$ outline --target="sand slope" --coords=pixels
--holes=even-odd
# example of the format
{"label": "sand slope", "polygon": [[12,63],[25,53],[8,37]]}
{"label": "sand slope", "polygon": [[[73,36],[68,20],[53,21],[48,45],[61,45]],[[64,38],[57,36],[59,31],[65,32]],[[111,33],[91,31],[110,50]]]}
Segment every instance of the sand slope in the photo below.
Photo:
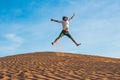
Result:
{"label": "sand slope", "polygon": [[65,53],[64,55],[61,53],[56,53],[58,54],[51,52],[36,52],[38,53],[24,54],[18,55],[1,58],[0,59],[0,80],[120,80],[120,59],[106,58],[93,56],[89,56],[77,54],[73,54]]}

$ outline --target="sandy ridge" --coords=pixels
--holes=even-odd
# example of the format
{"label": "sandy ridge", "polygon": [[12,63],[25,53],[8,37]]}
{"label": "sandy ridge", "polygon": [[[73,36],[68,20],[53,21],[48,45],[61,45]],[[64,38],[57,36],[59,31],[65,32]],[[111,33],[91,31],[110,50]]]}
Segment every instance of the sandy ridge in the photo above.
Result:
{"label": "sandy ridge", "polygon": [[64,55],[61,55],[61,53],[49,52],[37,52],[35,53],[23,54],[11,56],[0,58],[0,80],[120,80],[120,59],[109,58],[93,56],[76,54],[65,53]]}

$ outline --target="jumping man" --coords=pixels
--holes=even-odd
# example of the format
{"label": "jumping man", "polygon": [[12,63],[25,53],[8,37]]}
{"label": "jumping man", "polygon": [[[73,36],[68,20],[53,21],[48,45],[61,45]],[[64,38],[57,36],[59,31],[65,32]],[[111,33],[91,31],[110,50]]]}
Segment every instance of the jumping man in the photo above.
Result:
{"label": "jumping man", "polygon": [[69,18],[65,16],[63,16],[62,21],[57,20],[53,19],[50,20],[56,22],[63,24],[62,25],[63,28],[60,34],[55,40],[56,41],[52,42],[52,45],[54,45],[54,43],[55,43],[61,38],[65,35],[71,39],[76,45],[77,46],[78,46],[82,43],[79,44],[76,42],[70,34],[69,31],[69,22],[74,18],[75,14],[72,14],[74,15],[70,18]]}

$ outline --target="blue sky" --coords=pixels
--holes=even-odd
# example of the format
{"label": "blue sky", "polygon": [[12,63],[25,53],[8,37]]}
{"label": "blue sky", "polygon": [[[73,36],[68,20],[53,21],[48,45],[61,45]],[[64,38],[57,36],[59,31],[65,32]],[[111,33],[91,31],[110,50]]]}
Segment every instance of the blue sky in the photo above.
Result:
{"label": "blue sky", "polygon": [[[75,53],[102,56],[120,58],[120,0],[0,0],[0,57],[18,54],[32,52],[53,51],[55,52],[58,51],[68,52]],[[75,12],[76,14],[75,18],[71,21],[70,26],[70,32],[77,42],[79,42],[83,44],[77,48],[74,44],[69,38],[65,37],[61,38],[55,46],[51,46],[51,42],[58,36],[62,29],[61,24],[52,22],[49,20],[52,18],[60,20],[62,19],[62,16],[66,16],[71,17]]]}

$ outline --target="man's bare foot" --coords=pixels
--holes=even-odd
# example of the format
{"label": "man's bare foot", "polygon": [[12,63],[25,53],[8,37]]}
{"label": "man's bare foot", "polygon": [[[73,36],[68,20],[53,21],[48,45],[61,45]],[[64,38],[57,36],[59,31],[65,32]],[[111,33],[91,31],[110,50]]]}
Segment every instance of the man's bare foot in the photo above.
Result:
{"label": "man's bare foot", "polygon": [[78,44],[75,45],[78,46],[82,44],[80,43]]}
{"label": "man's bare foot", "polygon": [[52,44],[53,45],[54,45],[53,41]]}

